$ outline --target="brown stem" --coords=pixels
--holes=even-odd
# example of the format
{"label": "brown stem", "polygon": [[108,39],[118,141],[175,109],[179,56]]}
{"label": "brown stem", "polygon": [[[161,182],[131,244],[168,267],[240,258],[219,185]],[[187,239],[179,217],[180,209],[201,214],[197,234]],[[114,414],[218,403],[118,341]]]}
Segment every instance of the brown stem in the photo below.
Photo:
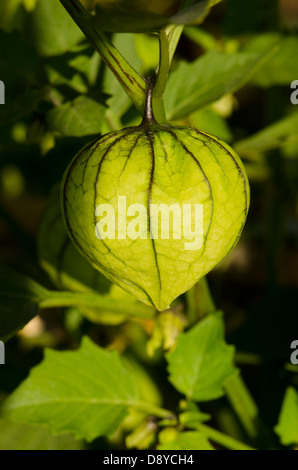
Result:
{"label": "brown stem", "polygon": [[147,125],[148,124],[157,123],[153,111],[153,107],[152,103],[153,93],[155,83],[155,79],[152,77],[148,77],[146,81],[147,82],[146,93],[145,104],[145,108],[142,121],[141,126]]}

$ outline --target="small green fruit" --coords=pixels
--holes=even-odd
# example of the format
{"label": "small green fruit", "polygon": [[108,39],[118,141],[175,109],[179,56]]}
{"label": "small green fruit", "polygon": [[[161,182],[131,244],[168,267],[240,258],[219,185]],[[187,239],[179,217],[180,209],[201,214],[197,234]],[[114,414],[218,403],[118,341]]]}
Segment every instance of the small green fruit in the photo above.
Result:
{"label": "small green fruit", "polygon": [[[190,127],[163,125],[157,123],[152,114],[151,91],[149,86],[145,116],[141,125],[110,133],[84,147],[71,163],[66,171],[62,187],[64,215],[69,235],[85,257],[112,281],[146,303],[154,306],[161,311],[167,308],[175,298],[189,289],[223,259],[233,247],[239,238],[245,222],[249,205],[249,187],[244,168],[239,158],[229,146],[215,137]],[[195,217],[195,205],[202,210],[203,219]],[[161,228],[168,225],[168,231]]]}

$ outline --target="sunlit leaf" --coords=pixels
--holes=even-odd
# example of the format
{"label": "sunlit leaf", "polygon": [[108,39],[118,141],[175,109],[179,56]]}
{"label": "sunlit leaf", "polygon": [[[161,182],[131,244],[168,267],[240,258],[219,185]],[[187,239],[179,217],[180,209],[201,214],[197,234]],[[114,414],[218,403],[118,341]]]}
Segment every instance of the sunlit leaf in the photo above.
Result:
{"label": "sunlit leaf", "polygon": [[110,434],[115,431],[126,415],[129,407],[137,400],[137,392],[135,382],[131,373],[122,363],[116,352],[107,351],[97,346],[89,339],[85,337],[79,350],[70,352],[61,352],[46,350],[44,361],[32,370],[30,375],[4,403],[2,411],[4,418],[14,422],[20,422],[32,424],[47,425],[53,434],[72,433],[78,438],[84,438],[89,441],[98,436]]}
{"label": "sunlit leaf", "polygon": [[26,35],[34,45],[40,54],[46,56],[50,56],[62,54],[78,43],[84,37],[82,33],[75,23],[58,0],[38,0],[36,7],[32,13],[26,17]]}
{"label": "sunlit leaf", "polygon": [[271,55],[275,51],[271,49],[269,53],[263,55],[251,53],[246,53],[224,54],[214,50],[207,53],[195,61],[191,63],[181,61],[176,69],[170,76],[165,95],[165,101],[168,119],[173,120],[180,119],[201,108],[217,100],[227,93],[234,92],[243,86]]}
{"label": "sunlit leaf", "polygon": [[45,427],[30,426],[30,425],[9,422],[1,419],[0,422],[0,450],[76,450],[80,450],[84,448],[84,442],[76,440],[70,435],[51,436]]}
{"label": "sunlit leaf", "polygon": [[298,63],[297,59],[298,41],[297,35],[282,35],[278,33],[265,33],[267,34],[254,35],[248,44],[245,50],[252,53],[262,53],[275,46],[278,52],[268,60],[266,64],[253,76],[252,81],[255,84],[265,87],[276,85],[283,85],[290,86],[290,84],[294,79],[298,77]]}
{"label": "sunlit leaf", "polygon": [[208,315],[189,331],[180,335],[175,350],[167,354],[168,370],[170,375],[169,380],[180,392],[186,395],[188,399],[199,401],[212,400],[224,395],[223,384],[226,378],[236,372],[233,362],[234,352],[234,347],[227,345],[224,339],[224,325],[221,312]]}

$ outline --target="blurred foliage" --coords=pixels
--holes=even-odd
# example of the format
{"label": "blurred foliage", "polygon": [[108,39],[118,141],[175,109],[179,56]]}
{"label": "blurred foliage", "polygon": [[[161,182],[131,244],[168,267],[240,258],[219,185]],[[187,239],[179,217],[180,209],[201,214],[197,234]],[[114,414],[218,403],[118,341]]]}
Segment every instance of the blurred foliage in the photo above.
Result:
{"label": "blurred foliage", "polygon": [[162,443],[158,445],[157,449],[160,450],[212,450],[214,449],[210,443],[203,434],[193,431],[190,431],[179,434],[174,440],[166,440]]}
{"label": "blurred foliage", "polygon": [[287,445],[292,445],[298,443],[298,430],[297,426],[298,418],[298,394],[296,390],[292,387],[288,387],[286,391],[281,410],[278,423],[275,428],[275,432],[279,435],[282,444]]}
{"label": "blurred foliage", "polygon": [[[154,323],[151,312],[113,287],[80,258],[62,228],[58,205],[51,207],[51,190],[60,180],[67,165],[80,148],[103,133],[140,122],[140,116],[114,76],[58,1],[48,0],[1,0],[0,5],[0,78],[5,84],[5,105],[0,105],[0,261],[12,267],[0,266],[0,337],[6,339],[6,365],[0,365],[0,392],[6,399],[6,420],[0,420],[0,449],[49,449],[110,448],[207,449],[220,447],[235,448],[243,441],[262,449],[293,448],[298,442],[297,390],[298,384],[297,365],[287,365],[297,330],[298,280],[297,272],[298,252],[298,144],[297,139],[298,107],[290,103],[291,82],[298,79],[298,3],[282,0],[228,0],[220,2],[195,2],[185,16],[177,13],[180,1],[140,2],[142,14],[134,9],[132,0],[123,17],[124,1],[82,1],[92,11],[98,2],[96,22],[109,31],[123,29],[131,33],[109,34],[113,42],[135,69],[146,75],[154,71],[158,62],[158,39],[155,28],[173,21],[193,24],[185,29],[173,61],[165,98],[168,119],[197,127],[231,143],[243,159],[251,182],[252,205],[241,241],[225,261],[208,276],[214,300],[226,315],[211,313],[215,308],[200,283],[174,305],[172,310]],[[238,408],[229,405],[226,379],[235,375],[236,366],[242,374],[258,405],[258,419],[251,424],[256,432],[253,438]],[[44,427],[15,423],[11,420],[47,425],[55,431],[70,432],[92,442],[76,441],[69,435],[52,437]],[[90,403],[80,402],[81,417],[75,414],[70,398],[77,398],[77,392]],[[47,402],[57,396],[69,399],[54,418],[55,405]],[[208,434],[208,429],[198,426],[212,417],[213,426],[220,434]],[[228,343],[234,343],[237,350],[227,344],[222,333],[225,325]],[[176,414],[164,414],[163,403]],[[43,361],[44,346],[59,350],[47,352]],[[145,28],[150,34],[130,32]],[[131,406],[139,389],[136,407]]]}
{"label": "blurred foliage", "polygon": [[83,450],[85,446],[83,441],[75,440],[73,436],[69,435],[52,436],[45,428],[9,422],[1,419],[0,424],[1,441],[0,442],[0,450]]}

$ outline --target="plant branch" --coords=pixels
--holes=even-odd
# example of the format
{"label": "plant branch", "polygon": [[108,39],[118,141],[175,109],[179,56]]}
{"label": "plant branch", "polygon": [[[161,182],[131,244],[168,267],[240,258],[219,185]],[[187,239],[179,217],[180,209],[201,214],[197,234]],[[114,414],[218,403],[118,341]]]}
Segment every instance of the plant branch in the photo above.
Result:
{"label": "plant branch", "polygon": [[224,387],[227,393],[227,396],[232,406],[250,437],[255,438],[257,435],[257,430],[255,425],[258,412],[257,407],[246,386],[239,374],[231,375],[225,382]]}
{"label": "plant branch", "polygon": [[[184,27],[183,25],[169,25],[160,31],[159,36],[160,51],[159,64],[156,70],[156,75],[157,77],[153,95],[153,103],[154,113],[157,119],[162,122],[166,122],[166,117],[164,108],[163,97],[166,87],[171,63]],[[192,0],[183,0],[179,10],[189,7],[193,3]]]}
{"label": "plant branch", "polygon": [[140,401],[138,402],[134,402],[130,405],[132,406],[139,411],[144,412],[149,415],[151,415],[155,416],[159,418],[167,418],[175,416],[173,412],[155,405],[144,401]]}
{"label": "plant branch", "polygon": [[194,324],[205,316],[217,310],[212,297],[210,291],[206,277],[202,277],[186,294],[187,303],[188,311],[188,320],[190,325]]}
{"label": "plant branch", "polygon": [[67,307],[90,307],[125,315],[138,318],[149,319],[154,317],[156,313],[154,308],[138,302],[128,302],[126,301],[123,303],[118,300],[108,296],[90,292],[79,292],[57,291],[47,291],[44,297],[40,299],[39,304],[40,308]]}
{"label": "plant branch", "polygon": [[[176,49],[183,31],[184,29],[184,25],[169,25],[169,26],[165,28],[168,39],[169,49],[169,64],[170,66]],[[189,7],[194,3],[193,0],[182,0],[179,10],[180,11]]]}
{"label": "plant branch", "polygon": [[160,50],[159,67],[158,65],[157,78],[156,83],[154,89],[154,95],[156,99],[161,99],[164,93],[166,86],[168,78],[170,64],[169,51],[169,43],[167,34],[165,30],[161,30],[159,36]]}
{"label": "plant branch", "polygon": [[[256,438],[257,434],[256,420],[258,415],[258,409],[256,404],[240,375],[241,374],[235,374],[230,379],[225,382],[224,386],[229,400],[234,410],[248,435]],[[189,311],[189,321],[192,323],[215,311],[216,307],[212,297],[206,277],[203,277],[187,294],[187,299]]]}
{"label": "plant branch", "polygon": [[221,432],[203,424],[196,425],[196,429],[215,442],[228,449],[233,450],[255,450],[255,449],[239,441],[232,437],[222,433]]}
{"label": "plant branch", "polygon": [[111,70],[127,94],[133,102],[140,113],[143,114],[145,99],[145,92],[146,86],[144,78],[131,66],[103,32],[98,30],[90,24],[91,14],[85,10],[79,0],[59,0],[84,34],[94,46],[106,64]]}

